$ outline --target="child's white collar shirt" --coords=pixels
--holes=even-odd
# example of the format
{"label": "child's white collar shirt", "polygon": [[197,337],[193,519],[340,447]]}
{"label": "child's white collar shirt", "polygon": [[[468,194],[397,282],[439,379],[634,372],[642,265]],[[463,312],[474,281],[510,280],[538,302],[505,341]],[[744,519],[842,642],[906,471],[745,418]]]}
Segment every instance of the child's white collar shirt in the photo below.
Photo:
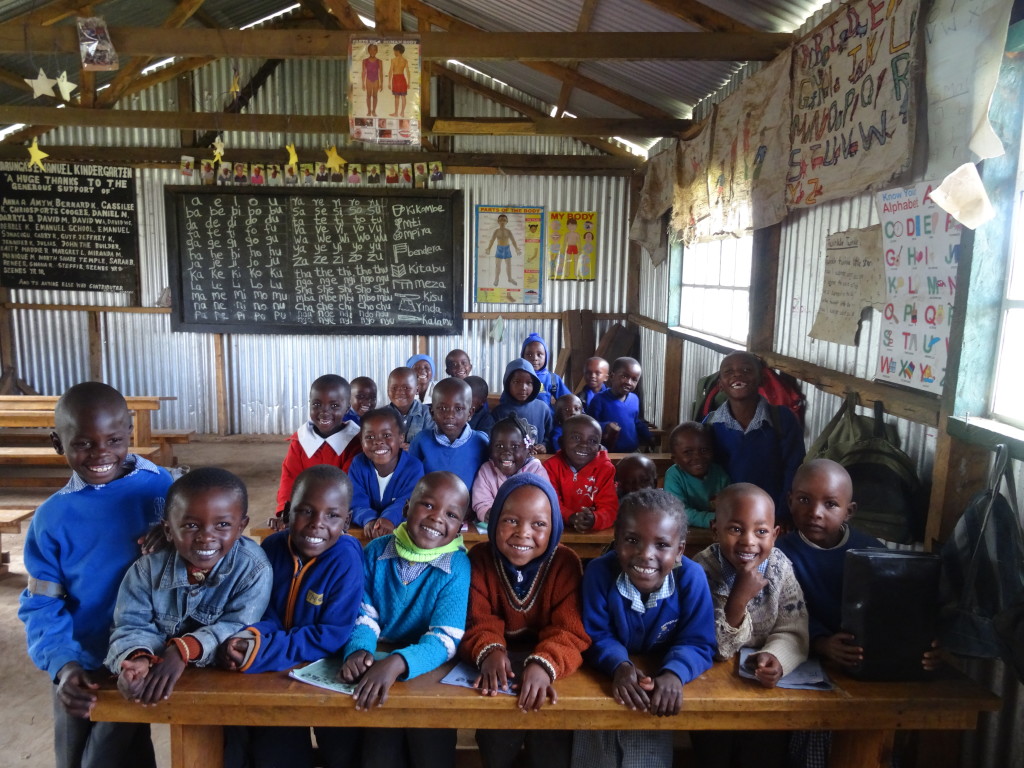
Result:
{"label": "child's white collar shirt", "polygon": [[650,593],[647,600],[643,601],[641,593],[629,579],[625,573],[620,573],[616,580],[616,588],[621,596],[630,602],[631,609],[636,612],[642,614],[648,609],[655,608],[658,602],[672,596],[675,592],[675,580],[673,572],[669,572],[662,585],[657,591]]}
{"label": "child's white collar shirt", "polygon": [[336,454],[340,455],[348,444],[360,432],[360,427],[351,421],[345,422],[342,429],[326,438],[321,436],[316,432],[312,421],[308,420],[297,432],[297,440],[308,458],[311,458],[325,442],[333,449]]}

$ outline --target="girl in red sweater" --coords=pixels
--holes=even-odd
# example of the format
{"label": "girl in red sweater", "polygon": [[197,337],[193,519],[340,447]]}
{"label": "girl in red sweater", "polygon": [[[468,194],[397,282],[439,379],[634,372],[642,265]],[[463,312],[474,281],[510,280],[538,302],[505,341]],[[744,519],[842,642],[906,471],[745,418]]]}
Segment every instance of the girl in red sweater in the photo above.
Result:
{"label": "girl in red sweater", "polygon": [[[480,672],[474,684],[486,696],[507,690],[510,683],[518,693],[518,708],[523,712],[540,710],[546,699],[558,701],[552,682],[575,671],[582,662],[581,654],[591,643],[582,625],[580,601],[581,565],[574,551],[558,544],[563,528],[556,493],[547,479],[522,472],[505,481],[496,494],[488,528],[489,546],[477,546],[470,551],[471,585],[467,630],[459,649],[464,657],[476,664]],[[549,768],[569,765],[572,745],[572,731],[477,730],[476,737],[486,768],[505,768],[517,762],[518,754],[525,746],[528,765]],[[509,648],[528,652],[522,672],[516,677],[509,659]]]}

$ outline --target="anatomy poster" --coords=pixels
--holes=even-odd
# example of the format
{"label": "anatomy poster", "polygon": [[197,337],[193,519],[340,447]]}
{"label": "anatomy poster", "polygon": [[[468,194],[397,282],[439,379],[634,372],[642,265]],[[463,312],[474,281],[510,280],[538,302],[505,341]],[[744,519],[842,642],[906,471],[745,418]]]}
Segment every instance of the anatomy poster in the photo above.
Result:
{"label": "anatomy poster", "polygon": [[350,136],[355,140],[380,144],[405,145],[420,143],[420,93],[421,73],[420,46],[418,40],[408,38],[394,39],[353,38],[350,45],[349,66],[349,108]]}
{"label": "anatomy poster", "polygon": [[934,393],[941,393],[944,383],[951,319],[955,303],[957,270],[961,235],[961,224],[936,205],[929,196],[933,183],[923,182],[915,186],[882,191],[876,197],[882,227],[882,244],[886,281],[886,299],[880,324],[880,349],[876,377],[881,380],[904,385]]}
{"label": "anatomy poster", "polygon": [[489,206],[477,205],[476,210],[476,301],[482,303],[540,304],[541,300],[542,248],[544,233],[544,208],[525,206]]}
{"label": "anatomy poster", "polygon": [[565,280],[593,280],[595,276],[597,245],[597,212],[563,211],[553,211],[548,214],[547,221],[548,279]]}

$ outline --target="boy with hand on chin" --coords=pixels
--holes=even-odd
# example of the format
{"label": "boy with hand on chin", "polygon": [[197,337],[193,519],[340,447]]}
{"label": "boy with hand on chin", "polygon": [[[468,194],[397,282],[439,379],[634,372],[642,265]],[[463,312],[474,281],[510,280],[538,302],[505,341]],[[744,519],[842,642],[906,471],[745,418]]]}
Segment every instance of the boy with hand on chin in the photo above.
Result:
{"label": "boy with hand on chin", "polygon": [[23,551],[29,584],[21,596],[18,615],[25,625],[29,654],[35,664],[54,680],[54,722],[56,765],[60,768],[120,768],[156,766],[147,724],[93,723],[88,719],[95,702],[96,678],[107,652],[117,590],[126,572],[139,553],[137,540],[162,518],[165,494],[172,481],[169,472],[129,452],[132,424],[126,401],[114,388],[94,381],[73,385],[57,402],[52,442],[57,453],[65,456],[73,474],[67,485],[38,507],[27,532]]}
{"label": "boy with hand on chin", "polygon": [[[713,606],[702,568],[683,556],[687,527],[683,504],[672,495],[657,489],[633,492],[622,498],[615,526],[615,550],[589,562],[583,580],[583,623],[593,643],[583,656],[613,680],[613,697],[621,705],[657,716],[677,715],[682,705],[683,686],[710,668],[716,644]],[[667,731],[577,731],[574,739],[573,764],[582,768],[616,768],[624,763],[620,755],[643,754],[654,765],[669,768],[672,764],[672,733]],[[653,675],[638,669],[630,659],[630,654],[650,654],[656,666]]]}
{"label": "boy with hand on chin", "polygon": [[[353,695],[358,711],[385,705],[389,690],[397,679],[407,680],[430,671],[453,657],[464,633],[469,592],[470,568],[459,531],[469,506],[469,491],[463,482],[451,472],[430,472],[418,482],[406,506],[406,520],[393,533],[371,541],[364,550],[365,591],[356,626],[343,651],[345,662],[338,675],[343,682],[359,682]],[[451,768],[455,761],[456,731],[452,729],[396,729],[370,728],[364,734],[363,765]],[[380,661],[375,661],[373,653],[379,640],[402,646]]]}
{"label": "boy with hand on chin", "polygon": [[169,697],[188,663],[201,667],[212,665],[218,646],[237,632],[259,620],[269,601],[273,574],[266,556],[258,545],[240,535],[248,523],[246,488],[240,479],[224,469],[204,468],[192,471],[176,481],[168,490],[163,528],[167,539],[173,546],[141,558],[129,569],[119,589],[106,665],[118,678],[118,688],[127,699],[151,705]]}
{"label": "boy with hand on chin", "polygon": [[560,514],[565,523],[579,532],[608,529],[614,524],[618,506],[615,482],[615,468],[601,444],[601,430],[597,422],[587,414],[569,417],[563,424],[562,449],[543,464],[557,495]]}
{"label": "boy with hand on chin", "polygon": [[352,460],[358,453],[360,448],[358,440],[354,440],[359,431],[359,424],[345,419],[349,410],[351,392],[349,382],[341,376],[330,374],[317,378],[311,385],[309,397],[309,419],[289,439],[288,451],[282,465],[281,480],[278,491],[276,517],[280,518],[285,507],[291,497],[295,478],[305,469],[320,464],[329,464],[347,471]]}
{"label": "boy with hand on chin", "polygon": [[[788,558],[774,545],[780,530],[775,523],[774,504],[766,492],[748,482],[727,486],[718,496],[716,514],[712,527],[716,542],[695,557],[694,561],[704,569],[713,598],[718,661],[732,659],[744,645],[757,649],[746,661],[760,684],[767,688],[775,687],[779,680],[806,660],[808,653],[808,616],[801,589]],[[788,733],[722,732],[694,732],[693,742],[700,766],[756,765],[785,765]]]}
{"label": "boy with hand on chin", "polygon": [[472,392],[470,386],[460,379],[449,377],[438,382],[433,391],[431,413],[434,423],[433,429],[426,429],[418,435],[409,448],[410,455],[421,461],[426,472],[449,471],[457,475],[467,488],[471,488],[479,467],[488,459],[489,445],[488,436],[469,427],[468,423],[472,413]]}

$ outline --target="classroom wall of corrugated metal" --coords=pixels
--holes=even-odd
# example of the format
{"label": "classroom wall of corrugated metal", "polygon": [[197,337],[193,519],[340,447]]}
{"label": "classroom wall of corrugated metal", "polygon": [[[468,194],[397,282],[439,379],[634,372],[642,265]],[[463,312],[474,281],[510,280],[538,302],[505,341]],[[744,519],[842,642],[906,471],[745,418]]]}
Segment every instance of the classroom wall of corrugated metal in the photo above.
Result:
{"label": "classroom wall of corrugated metal", "polygon": [[[620,176],[517,176],[500,174],[448,175],[444,187],[462,189],[465,208],[463,311],[516,314],[588,308],[599,313],[624,313],[625,304],[628,180]],[[309,383],[324,372],[371,376],[378,384],[382,404],[387,373],[416,351],[414,336],[226,334],[224,338],[224,362],[230,432],[288,434],[305,419]],[[473,278],[475,205],[539,205],[548,210],[598,211],[599,265],[594,281],[543,281],[542,305],[476,304]],[[128,395],[168,395],[178,398],[162,407],[154,420],[155,428],[217,433],[216,380],[218,363],[212,334],[172,333],[167,313],[105,312],[99,315],[103,379]],[[43,394],[56,394],[89,376],[89,316],[86,312],[16,309],[13,314],[16,365],[20,376]],[[40,290],[11,290],[12,303],[155,307],[169,282],[163,186],[182,183],[177,170],[136,170],[141,288],[137,303],[125,294]],[[523,338],[534,330],[548,339],[553,365],[562,344],[562,325],[558,319],[505,317],[500,320],[465,319],[461,335],[428,337],[428,348],[443,373],[443,356],[453,348],[464,348],[492,389],[500,389],[505,363],[518,356]],[[253,111],[315,114],[344,112],[341,87],[316,95],[308,82],[344,82],[338,62],[285,61],[254,101]],[[47,137],[52,144],[172,146],[180,139],[177,131],[116,129],[62,129]],[[506,138],[473,138],[461,151],[545,154],[593,154],[593,150],[571,139],[536,137],[515,146]],[[275,136],[233,133],[226,137],[226,158],[244,161],[244,148],[274,148],[295,140],[300,146],[320,147],[337,139],[318,135]],[[196,109],[211,110],[225,97],[233,75],[228,63],[204,68],[196,74],[193,96]],[[507,116],[513,113],[461,88],[455,91],[459,115]],[[164,85],[133,98],[128,109],[177,109],[175,88]],[[602,320],[599,335],[609,325]]]}

